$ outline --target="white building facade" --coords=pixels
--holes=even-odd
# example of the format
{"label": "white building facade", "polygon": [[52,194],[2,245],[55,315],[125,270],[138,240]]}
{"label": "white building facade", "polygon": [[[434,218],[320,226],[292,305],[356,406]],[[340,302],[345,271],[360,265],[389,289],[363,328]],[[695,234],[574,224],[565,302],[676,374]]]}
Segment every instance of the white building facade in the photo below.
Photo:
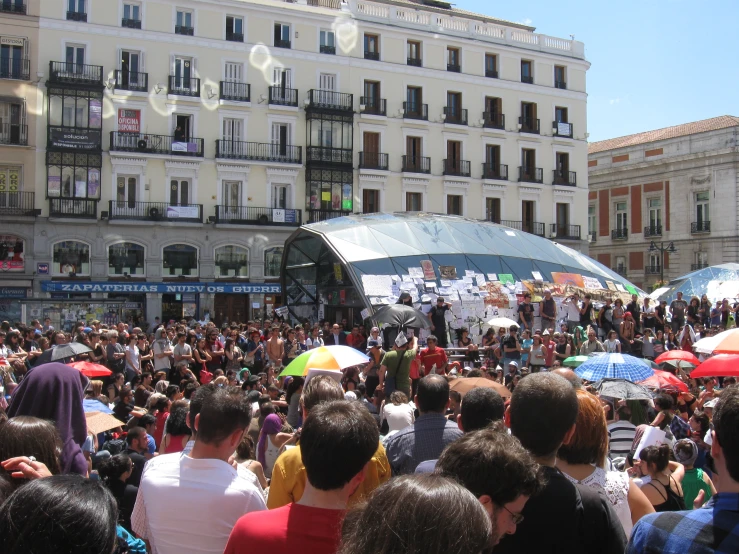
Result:
{"label": "white building facade", "polygon": [[[35,118],[36,180],[22,186],[35,194],[36,215],[13,215],[14,232],[25,242],[26,274],[32,273],[36,297],[53,293],[60,301],[120,299],[146,319],[208,313],[218,321],[256,317],[281,301],[277,284],[283,241],[297,226],[355,212],[430,211],[491,220],[565,242],[579,249],[585,242],[587,203],[586,62],[583,43],[536,34],[532,28],[458,10],[443,2],[338,0],[262,1],[126,0],[28,0],[28,12],[38,14],[39,38],[31,47],[40,109]],[[95,283],[90,291],[70,291],[71,284]]]}

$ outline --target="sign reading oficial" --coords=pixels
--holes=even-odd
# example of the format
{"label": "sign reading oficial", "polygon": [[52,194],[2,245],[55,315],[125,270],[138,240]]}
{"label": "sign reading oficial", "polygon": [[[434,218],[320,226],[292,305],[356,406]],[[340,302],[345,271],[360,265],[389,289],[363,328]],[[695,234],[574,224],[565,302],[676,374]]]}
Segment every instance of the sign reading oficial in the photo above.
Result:
{"label": "sign reading oficial", "polygon": [[41,291],[52,292],[87,293],[91,292],[126,293],[178,293],[182,294],[193,293],[221,293],[244,294],[280,294],[281,290],[280,284],[274,283],[267,283],[263,284],[255,283],[236,284],[232,283],[190,283],[186,284],[168,283],[140,283],[118,282],[77,282],[41,281]]}

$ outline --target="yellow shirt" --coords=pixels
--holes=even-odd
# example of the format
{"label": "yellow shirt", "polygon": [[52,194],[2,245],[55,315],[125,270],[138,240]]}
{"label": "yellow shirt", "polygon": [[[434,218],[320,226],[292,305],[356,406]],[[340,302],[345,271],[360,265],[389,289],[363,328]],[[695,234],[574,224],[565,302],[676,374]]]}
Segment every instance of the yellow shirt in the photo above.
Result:
{"label": "yellow shirt", "polygon": [[[285,451],[278,457],[273,468],[267,504],[268,509],[275,509],[300,500],[304,492],[306,480],[306,472],[302,459],[300,447],[296,446]],[[380,485],[391,478],[391,470],[384,448],[380,442],[378,448],[368,465],[364,479],[349,500],[349,507],[363,499]]]}

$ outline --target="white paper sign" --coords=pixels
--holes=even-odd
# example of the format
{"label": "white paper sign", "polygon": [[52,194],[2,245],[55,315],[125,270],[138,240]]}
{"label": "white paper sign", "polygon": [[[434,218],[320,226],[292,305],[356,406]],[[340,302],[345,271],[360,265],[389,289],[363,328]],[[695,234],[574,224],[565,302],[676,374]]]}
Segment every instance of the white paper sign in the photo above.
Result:
{"label": "white paper sign", "polygon": [[665,442],[666,442],[666,432],[656,427],[652,427],[650,426],[645,429],[640,442],[634,453],[634,460],[639,459],[639,455],[642,449],[648,446],[658,446]]}
{"label": "white paper sign", "polygon": [[543,277],[540,272],[536,271],[532,271],[532,275],[536,281],[543,281]]}

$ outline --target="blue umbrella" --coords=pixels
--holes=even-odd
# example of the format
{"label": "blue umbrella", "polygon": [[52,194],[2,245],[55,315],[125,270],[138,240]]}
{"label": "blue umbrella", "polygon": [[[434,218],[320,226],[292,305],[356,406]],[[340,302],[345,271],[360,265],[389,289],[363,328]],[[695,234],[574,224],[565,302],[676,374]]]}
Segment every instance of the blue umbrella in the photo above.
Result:
{"label": "blue umbrella", "polygon": [[633,382],[641,381],[649,377],[654,374],[653,369],[647,365],[640,359],[626,354],[613,353],[594,357],[585,362],[578,367],[574,369],[575,373],[583,379],[590,381],[598,381],[605,378],[609,378],[624,379]]}
{"label": "blue umbrella", "polygon": [[85,413],[92,412],[102,412],[108,414],[112,414],[113,412],[108,406],[95,399],[83,399],[83,408]]}

